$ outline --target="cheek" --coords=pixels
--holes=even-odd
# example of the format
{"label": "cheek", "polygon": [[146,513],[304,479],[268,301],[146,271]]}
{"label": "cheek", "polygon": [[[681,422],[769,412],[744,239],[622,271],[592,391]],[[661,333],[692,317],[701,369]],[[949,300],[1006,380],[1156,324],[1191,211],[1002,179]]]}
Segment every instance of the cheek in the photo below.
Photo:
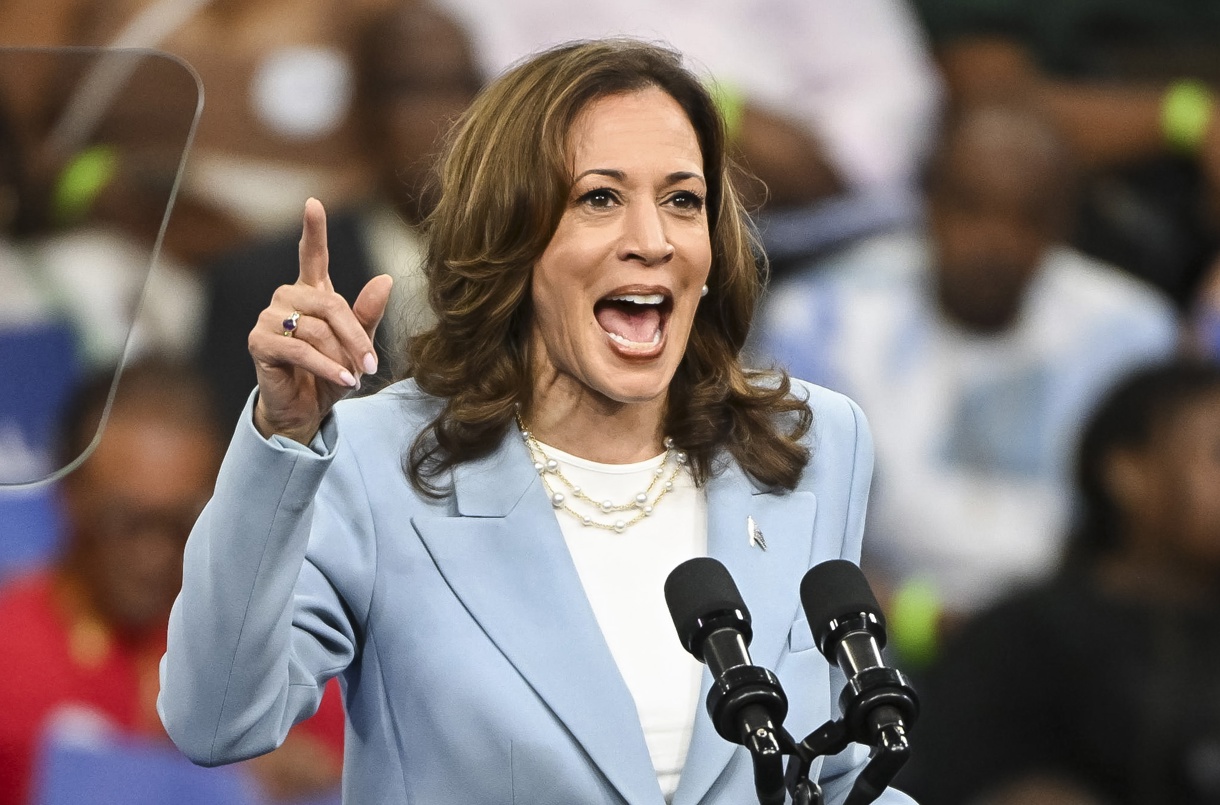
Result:
{"label": "cheek", "polygon": [[533,272],[531,292],[535,311],[566,320],[574,320],[584,315],[588,289],[594,284],[601,269],[600,254],[588,236],[579,237],[562,225],[536,264]]}
{"label": "cheek", "polygon": [[552,359],[559,359],[560,355],[568,352],[588,328],[583,311],[582,295],[575,279],[550,272],[536,270],[532,290],[532,330]]}
{"label": "cheek", "polygon": [[[705,279],[709,272],[712,260],[712,246],[710,232],[707,226],[707,222],[703,221],[702,226],[691,228],[682,239],[680,251],[685,255],[685,261],[692,273],[697,273]],[[699,279],[698,284],[702,284],[703,279]]]}
{"label": "cheek", "polygon": [[539,329],[555,329],[562,325],[567,326],[566,315],[571,308],[571,286],[552,273],[536,272],[532,288],[532,299],[535,316],[535,326]]}
{"label": "cheek", "polygon": [[[1025,227],[1020,227],[1010,231],[1012,238],[1008,245],[1008,255],[1014,262],[1027,267],[1027,273],[1032,273],[1035,268],[1050,245],[1043,232],[1033,228]],[[1024,276],[1022,280],[1027,280],[1029,276]]]}
{"label": "cheek", "polygon": [[933,206],[929,219],[930,227],[942,250],[956,248],[963,235],[967,234],[972,230],[970,214],[962,210],[958,206],[945,204],[938,204]]}

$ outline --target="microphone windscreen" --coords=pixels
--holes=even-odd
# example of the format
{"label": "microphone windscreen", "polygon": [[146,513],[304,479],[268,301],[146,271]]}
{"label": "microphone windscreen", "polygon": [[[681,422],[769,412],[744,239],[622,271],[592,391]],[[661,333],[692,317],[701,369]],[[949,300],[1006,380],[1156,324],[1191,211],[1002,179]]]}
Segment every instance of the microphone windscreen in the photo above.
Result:
{"label": "microphone windscreen", "polygon": [[865,613],[873,614],[884,628],[884,618],[879,605],[863,573],[858,566],[847,560],[837,559],[823,562],[810,569],[805,575],[800,586],[801,601],[811,628],[816,633],[832,621]]}
{"label": "microphone windscreen", "polygon": [[682,645],[698,656],[697,646],[692,645],[704,620],[718,613],[740,611],[748,626],[750,619],[749,612],[731,575],[721,562],[709,557],[697,557],[684,562],[671,571],[664,585],[665,599]]}

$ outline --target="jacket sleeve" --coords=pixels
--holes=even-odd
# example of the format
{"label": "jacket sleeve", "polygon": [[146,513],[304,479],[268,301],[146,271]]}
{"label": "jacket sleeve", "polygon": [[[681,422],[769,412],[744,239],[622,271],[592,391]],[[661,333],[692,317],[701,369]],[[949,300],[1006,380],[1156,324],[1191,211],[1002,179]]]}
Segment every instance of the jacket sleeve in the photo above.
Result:
{"label": "jacket sleeve", "polygon": [[213,497],[194,527],[184,553],[183,586],[171,612],[167,649],[161,664],[158,712],[172,741],[195,763],[211,766],[249,758],[277,748],[293,724],[316,712],[326,681],[346,667],[356,654],[360,613],[366,612],[372,588],[343,582],[371,576],[359,571],[373,563],[372,521],[358,474],[335,469],[338,429],[332,414],[310,448],[278,438],[264,439],[254,430],[249,403],[225,457]]}

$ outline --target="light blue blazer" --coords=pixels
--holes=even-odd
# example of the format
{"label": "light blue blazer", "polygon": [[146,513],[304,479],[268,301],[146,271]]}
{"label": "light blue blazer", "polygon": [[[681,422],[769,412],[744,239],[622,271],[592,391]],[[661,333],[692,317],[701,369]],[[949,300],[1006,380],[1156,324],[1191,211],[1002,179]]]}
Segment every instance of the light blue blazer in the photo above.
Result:
{"label": "light blue blazer", "polygon": [[[215,492],[186,546],[183,588],[173,609],[157,709],[173,741],[195,762],[212,766],[248,758],[278,747],[292,725],[315,712],[326,680],[339,675],[347,711],[343,801],[356,805],[427,803],[566,805],[663,802],[636,710],[584,594],[555,515],[520,437],[511,432],[489,456],[453,470],[453,494],[437,502],[414,491],[401,464],[411,440],[436,411],[436,403],[407,380],[374,396],[340,403],[310,448],[257,435],[248,408],[225,458]],[[797,491],[776,493],[758,486],[728,460],[707,485],[709,553],[729,567],[754,618],[753,660],[779,674],[792,704],[786,725],[799,739],[829,718],[843,680],[815,649],[799,604],[799,582],[808,566],[835,557],[858,558],[872,464],[872,444],[857,406],[832,391],[797,383],[814,411],[810,461]],[[756,803],[749,754],[719,737],[701,705],[675,804]],[[829,803],[842,801],[867,753],[854,746],[819,769]],[[765,534],[766,550],[749,545],[746,520],[751,515]],[[904,795],[888,791],[882,802],[910,803]]]}

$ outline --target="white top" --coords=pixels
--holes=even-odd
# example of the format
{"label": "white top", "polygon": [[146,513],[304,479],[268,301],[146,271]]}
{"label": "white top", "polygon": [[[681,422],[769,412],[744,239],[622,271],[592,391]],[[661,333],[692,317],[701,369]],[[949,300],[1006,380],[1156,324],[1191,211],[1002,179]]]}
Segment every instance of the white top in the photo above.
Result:
{"label": "white top", "polygon": [[[635,701],[649,751],[667,802],[673,796],[686,758],[698,704],[702,665],[681,647],[665,602],[663,588],[667,575],[682,561],[706,554],[707,510],[705,493],[696,487],[689,472],[684,469],[673,479],[673,489],[658,502],[653,513],[620,533],[584,525],[568,512],[556,509],[558,520],[588,599],[619,669]],[[621,465],[594,463],[541,444],[546,456],[559,462],[560,473],[595,499],[626,503],[646,489],[665,459],[664,454],[643,462]],[[572,498],[571,491],[553,476],[547,476],[551,488],[564,493],[573,508],[598,522],[613,523],[615,519],[631,520],[632,512],[605,514]],[[671,459],[647,500],[652,501],[676,465]]]}

